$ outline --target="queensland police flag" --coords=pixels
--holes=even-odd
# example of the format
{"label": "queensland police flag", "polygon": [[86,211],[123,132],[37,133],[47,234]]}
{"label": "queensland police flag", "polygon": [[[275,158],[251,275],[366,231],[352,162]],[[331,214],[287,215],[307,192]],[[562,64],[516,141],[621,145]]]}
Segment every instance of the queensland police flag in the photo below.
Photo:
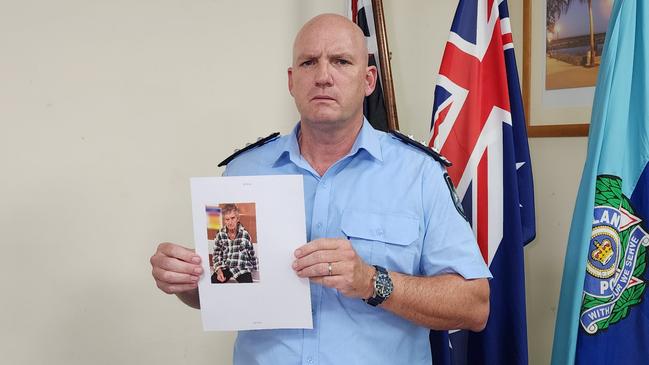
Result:
{"label": "queensland police flag", "polygon": [[649,299],[647,295],[647,247],[649,243],[649,45],[649,3],[645,0],[616,0],[613,7],[599,73],[592,115],[587,156],[572,221],[565,261],[560,301],[555,330],[552,365],[578,364],[649,364]]}
{"label": "queensland police flag", "polygon": [[467,331],[455,331],[450,334],[433,331],[431,337],[434,364],[507,365],[514,364],[527,365],[527,347],[523,246],[535,237],[535,226],[532,175],[527,137],[507,2],[503,0],[461,0],[458,5],[444,53],[435,90],[432,121],[432,136],[429,144],[439,149],[453,164],[448,173],[456,187],[466,215],[475,233],[480,250],[493,275],[490,285],[490,314],[485,330],[479,333]]}

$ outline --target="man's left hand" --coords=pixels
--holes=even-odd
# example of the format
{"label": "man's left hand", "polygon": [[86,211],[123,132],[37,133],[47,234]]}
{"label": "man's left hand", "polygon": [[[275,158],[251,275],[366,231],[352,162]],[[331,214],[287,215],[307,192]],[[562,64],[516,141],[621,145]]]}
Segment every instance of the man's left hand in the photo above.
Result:
{"label": "man's left hand", "polygon": [[365,263],[353,248],[350,241],[343,239],[330,239],[325,238],[312,241],[298,248],[295,252],[296,259],[292,266],[299,277],[306,277],[319,284],[339,290],[345,296],[357,298],[370,298],[373,294],[373,279],[375,268]]}

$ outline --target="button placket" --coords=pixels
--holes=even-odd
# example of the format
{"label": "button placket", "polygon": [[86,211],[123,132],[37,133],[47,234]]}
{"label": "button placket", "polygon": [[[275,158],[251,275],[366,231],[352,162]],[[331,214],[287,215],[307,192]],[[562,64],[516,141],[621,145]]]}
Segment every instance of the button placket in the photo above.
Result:
{"label": "button placket", "polygon": [[[330,184],[328,180],[321,178],[318,182],[313,201],[313,206],[311,222],[311,235],[310,239],[313,240],[326,237],[326,227],[328,220],[328,216],[330,200]],[[312,311],[314,323],[314,330],[305,330],[303,347],[302,362],[309,365],[317,363],[317,356],[319,345],[319,330],[322,312],[321,313],[322,290],[322,286],[312,285]]]}

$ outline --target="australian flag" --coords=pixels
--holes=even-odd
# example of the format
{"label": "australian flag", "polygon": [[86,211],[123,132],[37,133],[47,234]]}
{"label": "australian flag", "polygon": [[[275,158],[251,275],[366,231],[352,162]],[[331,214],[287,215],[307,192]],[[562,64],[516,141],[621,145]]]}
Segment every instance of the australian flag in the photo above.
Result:
{"label": "australian flag", "polygon": [[431,332],[431,346],[434,364],[528,364],[527,348],[523,246],[535,238],[535,223],[532,175],[524,114],[516,64],[508,8],[505,0],[460,0],[455,15],[441,65],[434,97],[430,145],[436,148],[454,164],[447,170],[455,185],[485,261],[493,275],[490,285],[490,316],[485,330],[479,333],[467,331]]}
{"label": "australian flag", "polygon": [[364,101],[364,114],[373,127],[378,130],[387,131],[389,130],[387,111],[384,98],[383,87],[381,80],[381,70],[380,59],[378,55],[378,46],[375,27],[373,8],[371,0],[351,0],[348,4],[348,14],[351,20],[360,27],[366,38],[368,50],[369,65],[377,67],[379,77],[378,77],[375,89],[372,94],[366,97]]}

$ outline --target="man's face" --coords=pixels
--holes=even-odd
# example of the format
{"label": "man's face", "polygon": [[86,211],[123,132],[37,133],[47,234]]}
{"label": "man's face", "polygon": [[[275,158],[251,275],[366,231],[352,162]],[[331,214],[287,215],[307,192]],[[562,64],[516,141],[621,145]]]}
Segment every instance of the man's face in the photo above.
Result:
{"label": "man's face", "polygon": [[362,115],[364,97],[373,92],[376,76],[376,68],[367,66],[367,52],[364,45],[365,39],[354,24],[343,19],[329,18],[318,20],[305,26],[296,39],[294,46],[293,65],[288,71],[289,90],[294,99],[303,122],[316,124],[321,123],[337,124],[360,119]]}
{"label": "man's face", "polygon": [[229,212],[229,213],[224,214],[224,222],[226,227],[228,231],[232,231],[236,229],[237,225],[239,222],[239,217],[237,213],[233,212]]}

